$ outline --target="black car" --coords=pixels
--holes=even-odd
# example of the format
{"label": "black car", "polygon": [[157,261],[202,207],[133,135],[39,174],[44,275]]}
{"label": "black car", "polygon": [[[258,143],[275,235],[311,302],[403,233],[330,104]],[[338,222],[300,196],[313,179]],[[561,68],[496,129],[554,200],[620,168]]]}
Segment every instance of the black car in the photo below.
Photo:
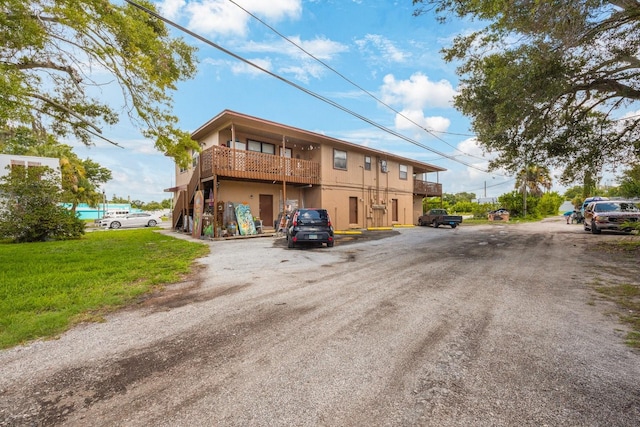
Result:
{"label": "black car", "polygon": [[301,243],[326,243],[327,247],[334,247],[334,232],[329,215],[326,209],[310,208],[301,208],[293,211],[287,224],[286,235],[288,243],[288,247],[292,248]]}

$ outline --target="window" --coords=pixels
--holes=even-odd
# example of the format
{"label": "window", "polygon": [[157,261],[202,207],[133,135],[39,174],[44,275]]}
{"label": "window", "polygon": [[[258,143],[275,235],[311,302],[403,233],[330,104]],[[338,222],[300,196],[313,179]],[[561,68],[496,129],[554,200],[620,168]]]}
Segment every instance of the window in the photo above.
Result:
{"label": "window", "polygon": [[192,153],[192,167],[194,167],[195,168],[198,164],[199,158],[199,154],[198,152],[194,150]]}
{"label": "window", "polygon": [[254,140],[247,140],[247,150],[249,151],[265,153],[270,154],[275,154],[275,146],[274,144],[262,142]]}
{"label": "window", "polygon": [[388,171],[387,161],[385,160],[381,160],[380,163],[380,167],[381,173],[387,173]]}
{"label": "window", "polygon": [[347,170],[347,152],[345,151],[334,149],[334,168],[337,169]]}
{"label": "window", "polygon": [[406,165],[401,165],[403,164],[399,165],[399,178],[402,180],[407,180],[408,176],[408,166]]}
{"label": "window", "polygon": [[275,155],[275,146],[274,144],[266,143],[262,143],[262,152],[265,153]]}
{"label": "window", "polygon": [[369,156],[365,156],[364,159],[364,169],[367,170],[371,170],[371,157]]}
{"label": "window", "polygon": [[257,141],[249,140],[248,141],[248,148],[247,146],[248,151],[261,152],[262,152],[262,143]]}

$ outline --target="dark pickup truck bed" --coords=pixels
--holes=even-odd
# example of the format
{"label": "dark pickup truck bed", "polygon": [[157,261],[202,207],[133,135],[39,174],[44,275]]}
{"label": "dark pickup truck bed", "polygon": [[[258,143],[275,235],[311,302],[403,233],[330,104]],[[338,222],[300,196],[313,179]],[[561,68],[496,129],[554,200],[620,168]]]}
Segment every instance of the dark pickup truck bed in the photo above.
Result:
{"label": "dark pickup truck bed", "polygon": [[431,209],[431,210],[418,218],[418,225],[422,226],[427,225],[431,225],[436,228],[440,225],[448,225],[452,228],[456,227],[462,223],[462,216],[454,215],[449,215],[445,209]]}

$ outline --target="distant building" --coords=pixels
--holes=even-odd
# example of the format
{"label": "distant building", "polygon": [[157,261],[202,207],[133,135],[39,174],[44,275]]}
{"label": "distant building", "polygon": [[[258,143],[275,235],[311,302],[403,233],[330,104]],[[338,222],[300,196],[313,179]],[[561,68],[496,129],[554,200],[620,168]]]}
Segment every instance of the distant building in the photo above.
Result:
{"label": "distant building", "polygon": [[10,168],[17,167],[27,167],[46,166],[55,171],[60,171],[59,164],[59,159],[55,158],[32,156],[5,154],[0,154],[0,177],[9,174]]}
{"label": "distant building", "polygon": [[472,201],[477,203],[480,204],[493,204],[498,203],[498,198],[496,197],[483,197],[485,198],[480,198],[472,200]]}
{"label": "distant building", "polygon": [[[100,203],[92,207],[85,203],[79,203],[76,208],[76,214],[79,219],[86,220],[103,218],[107,212],[124,212],[133,213],[142,212],[142,210],[131,207],[131,204],[127,203],[110,203]],[[62,206],[68,209],[72,208],[72,203],[63,203]]]}

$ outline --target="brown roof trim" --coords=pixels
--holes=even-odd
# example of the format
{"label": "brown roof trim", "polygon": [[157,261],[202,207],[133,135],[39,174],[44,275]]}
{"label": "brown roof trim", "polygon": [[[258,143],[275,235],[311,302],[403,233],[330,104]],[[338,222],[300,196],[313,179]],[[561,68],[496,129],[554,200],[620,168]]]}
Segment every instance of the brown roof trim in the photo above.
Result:
{"label": "brown roof trim", "polygon": [[231,110],[226,109],[195,130],[191,135],[192,139],[198,141],[206,135],[213,131],[232,125],[232,124],[249,127],[256,124],[256,122],[266,126],[272,128],[273,132],[296,138],[305,138],[313,140],[323,140],[339,146],[342,146],[359,151],[374,154],[384,159],[390,159],[399,160],[404,164],[423,169],[428,169],[433,172],[446,171],[447,169],[427,163],[418,161],[383,151],[370,148],[357,144],[341,140],[325,135],[297,128],[268,120],[236,112]]}

